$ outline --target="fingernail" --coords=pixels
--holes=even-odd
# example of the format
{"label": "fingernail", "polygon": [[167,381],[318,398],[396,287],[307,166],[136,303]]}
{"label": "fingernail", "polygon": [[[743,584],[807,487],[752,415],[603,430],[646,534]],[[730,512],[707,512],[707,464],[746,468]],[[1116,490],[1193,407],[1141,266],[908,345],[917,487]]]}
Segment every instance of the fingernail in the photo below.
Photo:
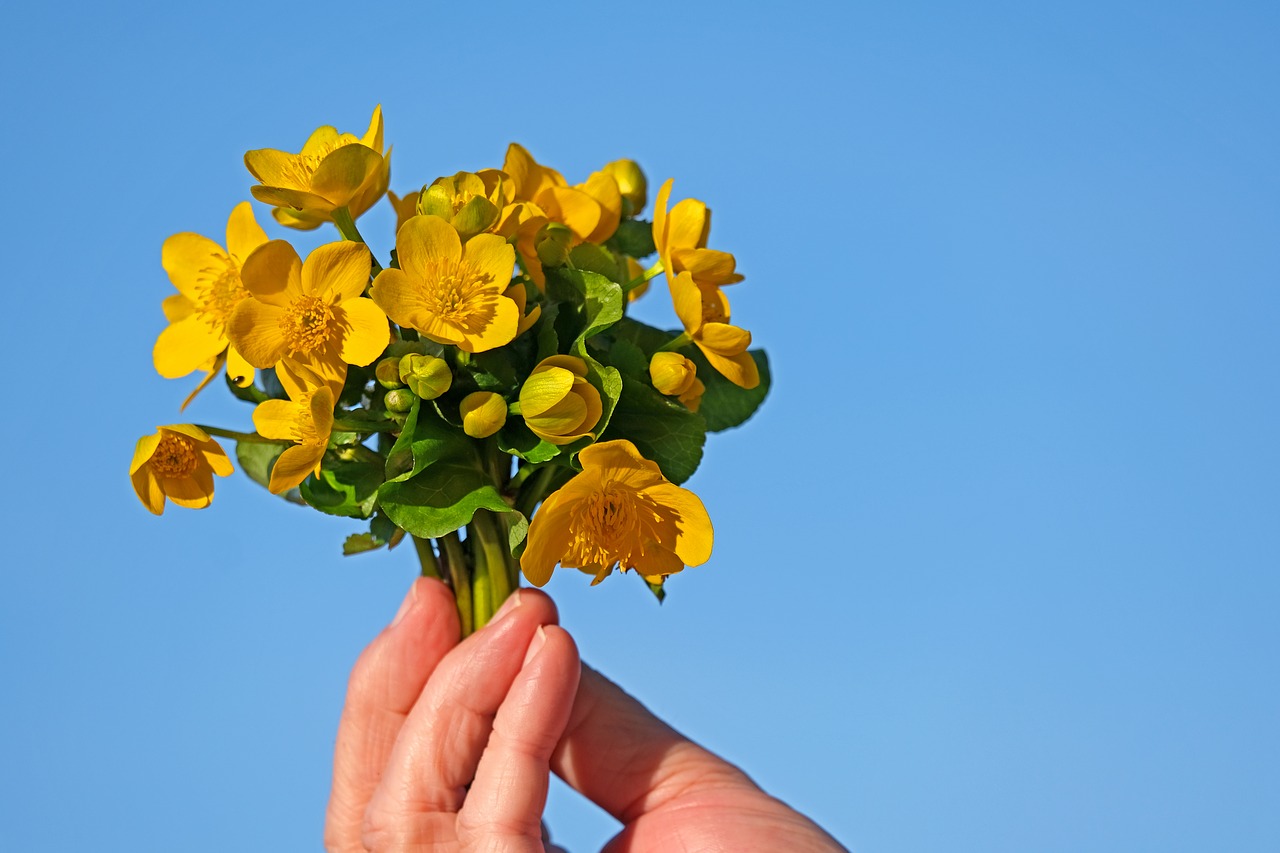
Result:
{"label": "fingernail", "polygon": [[545,644],[546,640],[546,633],[543,626],[539,626],[534,636],[531,640],[523,662],[522,667],[527,665],[534,659]]}
{"label": "fingernail", "polygon": [[417,581],[415,580],[395,615],[391,624],[391,628],[397,625],[411,608],[416,601],[418,596],[418,588]]}
{"label": "fingernail", "polygon": [[521,600],[522,596],[520,590],[514,590],[503,603],[495,614],[489,624],[495,623],[504,618],[521,605]]}

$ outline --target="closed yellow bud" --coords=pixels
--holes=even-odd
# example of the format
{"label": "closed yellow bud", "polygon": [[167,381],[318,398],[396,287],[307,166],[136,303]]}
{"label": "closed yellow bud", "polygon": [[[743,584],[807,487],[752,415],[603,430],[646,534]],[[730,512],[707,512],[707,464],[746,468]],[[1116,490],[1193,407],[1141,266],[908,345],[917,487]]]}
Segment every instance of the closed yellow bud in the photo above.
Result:
{"label": "closed yellow bud", "polygon": [[460,404],[460,412],[465,433],[474,438],[486,438],[496,433],[505,425],[508,407],[504,398],[495,392],[478,391],[467,395]]}
{"label": "closed yellow bud", "polygon": [[597,425],[602,413],[602,405],[599,393],[587,380],[587,365],[583,359],[567,355],[556,355],[545,359],[536,366],[520,390],[519,400],[520,412],[529,428],[538,436],[552,444],[567,445],[585,436],[595,437],[591,430]]}
{"label": "closed yellow bud", "polygon": [[542,227],[535,238],[535,248],[539,261],[545,266],[559,266],[564,264],[567,258],[574,239],[573,233],[567,226],[551,221]]}
{"label": "closed yellow bud", "polygon": [[652,358],[650,364],[650,375],[654,388],[664,395],[677,396],[684,395],[693,385],[696,380],[696,366],[691,360],[677,352],[657,352]]}
{"label": "closed yellow bud", "polygon": [[375,375],[378,382],[382,387],[389,390],[403,387],[404,383],[399,379],[399,371],[400,357],[387,357],[378,362],[375,369]]}
{"label": "closed yellow bud", "polygon": [[624,199],[629,205],[629,210],[624,211],[627,215],[634,216],[641,212],[645,206],[647,199],[647,182],[644,174],[636,162],[629,159],[620,159],[607,164],[602,170],[613,176],[617,183],[619,191]]}
{"label": "closed yellow bud", "polygon": [[452,374],[447,364],[443,359],[429,355],[410,354],[401,358],[399,368],[400,379],[415,395],[424,400],[432,400],[447,392],[452,383]]}

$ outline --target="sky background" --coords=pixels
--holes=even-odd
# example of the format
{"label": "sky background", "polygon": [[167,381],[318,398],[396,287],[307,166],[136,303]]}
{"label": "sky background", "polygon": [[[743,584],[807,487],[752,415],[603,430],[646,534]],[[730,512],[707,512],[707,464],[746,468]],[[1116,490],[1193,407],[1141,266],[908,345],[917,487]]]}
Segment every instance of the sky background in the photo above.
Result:
{"label": "sky background", "polygon": [[[351,664],[394,612],[417,568],[410,548],[343,559],[341,540],[360,526],[278,502],[241,474],[220,482],[210,510],[146,513],[126,475],[136,437],[180,419],[248,429],[251,409],[215,387],[179,416],[191,380],[159,379],[150,356],[171,287],[159,263],[162,240],[182,230],[221,239],[231,207],[250,196],[244,150],[298,147],[319,124],[361,133],[380,102],[400,193],[457,170],[499,166],[511,140],[575,181],[623,155],[716,210],[712,246],[734,252],[748,279],[732,291],[734,316],[771,355],[775,385],[767,404],[746,427],[713,437],[693,487],[717,524],[713,560],[672,580],[661,607],[633,576],[589,588],[586,575],[561,570],[548,586],[587,661],[858,851],[1263,851],[1280,849],[1280,496],[1280,334],[1279,10],[1272,3],[800,3],[460,4],[26,4],[7,11],[3,77],[6,306],[0,313],[0,353],[9,367],[0,626],[0,812],[8,850],[319,850],[335,729]],[[576,853],[596,849],[616,829],[611,819],[558,785],[547,812],[553,835]],[[360,222],[375,251],[390,249],[392,220],[385,201]],[[335,234],[286,232],[255,207],[269,234],[307,249]],[[640,306],[642,320],[675,324],[660,288]]]}

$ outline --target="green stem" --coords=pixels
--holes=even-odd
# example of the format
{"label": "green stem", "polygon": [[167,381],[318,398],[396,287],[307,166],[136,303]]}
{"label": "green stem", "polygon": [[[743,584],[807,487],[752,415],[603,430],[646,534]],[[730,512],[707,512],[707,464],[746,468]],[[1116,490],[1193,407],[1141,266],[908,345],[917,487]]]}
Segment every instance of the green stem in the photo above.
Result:
{"label": "green stem", "polygon": [[234,440],[238,442],[279,444],[286,445],[296,443],[291,439],[273,439],[264,437],[256,433],[246,433],[198,424],[193,425],[210,435]]}
{"label": "green stem", "polygon": [[441,575],[440,565],[429,540],[413,536],[413,540],[420,564],[422,576],[440,579]]}
{"label": "green stem", "polygon": [[[332,211],[332,220],[340,233],[345,240],[368,245],[360,233],[347,206],[342,206]],[[371,258],[371,275],[376,276],[383,269],[375,258]]]}
{"label": "green stem", "polygon": [[532,480],[523,484],[516,502],[516,508],[527,518],[531,517],[538,504],[546,495],[556,473],[556,466],[548,463],[543,465],[531,476]]}
{"label": "green stem", "polygon": [[652,279],[663,272],[663,266],[660,259],[640,276],[626,283],[623,287],[624,295]]}
{"label": "green stem", "polygon": [[[476,627],[482,627],[512,592],[513,580],[508,551],[498,532],[497,518],[488,510],[478,510],[472,520],[471,530],[477,538],[480,547],[475,552],[483,555],[483,573],[478,564],[475,580],[477,590],[476,603]],[[486,590],[488,594],[487,604],[489,609],[483,609],[485,603],[479,594],[482,576],[487,579]]]}
{"label": "green stem", "polygon": [[670,352],[678,350],[692,342],[692,339],[687,332],[683,332],[678,336],[659,349],[658,352]]}
{"label": "green stem", "polygon": [[438,540],[442,545],[442,551],[448,574],[448,578],[453,590],[460,621],[463,637],[470,635],[474,631],[471,581],[466,557],[456,531],[447,534]]}
{"label": "green stem", "polygon": [[335,432],[346,432],[367,434],[378,432],[395,432],[401,430],[401,425],[389,420],[378,421],[356,420],[347,420],[335,418],[331,429]]}

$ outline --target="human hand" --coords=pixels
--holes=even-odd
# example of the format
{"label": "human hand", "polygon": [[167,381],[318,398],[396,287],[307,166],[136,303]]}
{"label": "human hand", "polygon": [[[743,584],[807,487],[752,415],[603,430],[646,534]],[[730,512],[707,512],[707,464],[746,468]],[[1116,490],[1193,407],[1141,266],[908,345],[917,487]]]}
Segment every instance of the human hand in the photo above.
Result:
{"label": "human hand", "polygon": [[461,643],[451,594],[438,580],[418,579],[394,622],[364,651],[353,672],[339,732],[325,838],[330,853],[383,853],[387,851],[544,851],[540,822],[550,769],[622,822],[624,829],[605,846],[606,853],[660,853],[664,851],[838,851],[844,849],[804,816],[765,794],[741,771],[675,732],[601,675],[581,665],[569,635],[556,626],[555,605],[538,590],[520,589],[489,625]]}

